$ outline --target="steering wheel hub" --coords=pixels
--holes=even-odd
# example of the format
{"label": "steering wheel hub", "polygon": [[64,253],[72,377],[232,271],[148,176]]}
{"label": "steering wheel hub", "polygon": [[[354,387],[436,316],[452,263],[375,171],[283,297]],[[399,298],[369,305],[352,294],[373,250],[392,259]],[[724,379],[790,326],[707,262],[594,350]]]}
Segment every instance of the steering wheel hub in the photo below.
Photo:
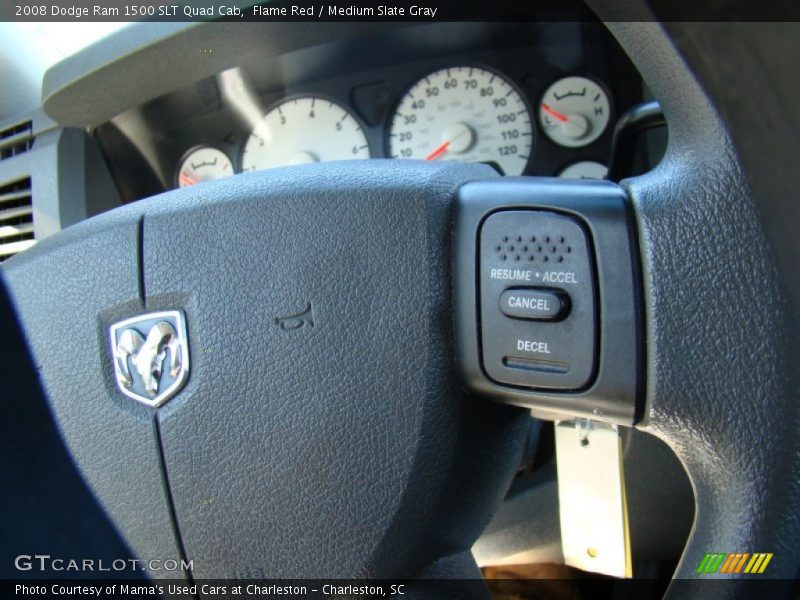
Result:
{"label": "steering wheel hub", "polygon": [[[465,553],[489,518],[519,460],[526,421],[516,410],[473,400],[462,391],[453,368],[449,240],[454,192],[466,181],[494,176],[489,166],[375,162],[322,164],[258,173],[176,191],[84,223],[40,245],[7,271],[42,370],[43,379],[66,439],[91,484],[136,551],[150,556],[154,540],[140,526],[151,514],[174,514],[180,545],[198,578],[218,578],[244,574],[289,577],[387,577],[423,573],[445,555]],[[464,493],[476,477],[489,495]],[[467,531],[457,526],[465,512],[471,514]],[[110,481],[107,472],[134,475]],[[61,292],[44,294],[43,282]]]}

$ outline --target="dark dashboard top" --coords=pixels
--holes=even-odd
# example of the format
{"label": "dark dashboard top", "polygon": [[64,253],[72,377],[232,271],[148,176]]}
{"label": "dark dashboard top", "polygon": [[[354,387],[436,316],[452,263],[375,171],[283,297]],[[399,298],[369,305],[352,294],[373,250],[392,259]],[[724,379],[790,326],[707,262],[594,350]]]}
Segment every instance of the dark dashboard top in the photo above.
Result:
{"label": "dark dashboard top", "polygon": [[[398,125],[399,115],[408,113],[408,105],[401,105],[419,82],[426,82],[416,93],[446,93],[446,85],[463,86],[450,105],[438,104],[438,111],[458,112],[460,102],[472,108],[469,84],[475,85],[475,103],[485,100],[476,93],[501,93],[509,99],[508,114],[492,112],[507,100],[496,98],[483,122],[470,124],[474,140],[465,155],[443,157],[487,162],[505,174],[560,175],[567,167],[598,169],[608,160],[613,122],[623,112],[643,98],[642,80],[601,23],[585,21],[567,22],[475,23],[417,23],[307,24],[296,30],[290,22],[275,30],[267,23],[160,26],[148,30],[151,38],[136,50],[130,29],[116,45],[124,50],[70,82],[80,66],[90,67],[103,51],[99,46],[50,72],[45,87],[45,109],[55,118],[91,127],[125,202],[177,187],[184,166],[218,159],[230,173],[269,165],[244,158],[250,147],[263,142],[257,133],[260,119],[274,110],[286,109],[285,101],[323,103],[352,116],[363,136],[341,138],[354,154],[317,157],[314,152],[295,152],[290,161],[393,157],[426,158],[436,146],[433,132],[422,142],[428,131],[419,124]],[[585,108],[591,120],[576,125],[591,128],[595,110],[603,114],[594,134],[574,143],[551,129],[563,115],[548,104],[578,93],[591,95]],[[231,91],[232,85],[248,89],[245,108]],[[427,111],[418,115],[434,128],[431,99]],[[489,119],[514,119],[502,129],[490,126]],[[439,72],[451,76],[431,85],[430,77]],[[514,155],[521,167],[509,167],[504,155]],[[414,134],[416,146],[397,144]],[[192,155],[192,151],[209,148],[216,154]],[[318,138],[323,140],[325,129],[317,118]],[[465,67],[462,79],[450,71]]]}

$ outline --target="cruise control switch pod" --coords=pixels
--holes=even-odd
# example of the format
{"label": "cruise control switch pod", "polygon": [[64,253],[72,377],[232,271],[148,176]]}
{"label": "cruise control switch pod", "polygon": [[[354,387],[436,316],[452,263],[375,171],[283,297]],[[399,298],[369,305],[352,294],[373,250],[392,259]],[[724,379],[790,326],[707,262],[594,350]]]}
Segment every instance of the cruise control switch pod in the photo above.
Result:
{"label": "cruise control switch pod", "polygon": [[551,418],[581,417],[627,425],[635,422],[643,377],[638,260],[635,232],[623,190],[610,182],[582,182],[535,178],[516,178],[465,184],[459,192],[455,209],[454,274],[458,358],[463,377],[471,390],[501,401],[530,407],[540,416]]}

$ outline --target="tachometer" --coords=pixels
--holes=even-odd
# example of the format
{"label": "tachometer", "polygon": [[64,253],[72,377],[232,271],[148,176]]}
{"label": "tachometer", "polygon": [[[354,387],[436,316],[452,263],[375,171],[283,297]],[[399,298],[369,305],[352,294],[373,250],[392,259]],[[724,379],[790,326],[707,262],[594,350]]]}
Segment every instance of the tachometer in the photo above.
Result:
{"label": "tachometer", "polygon": [[470,162],[485,162],[497,166],[506,175],[521,175],[525,169],[533,149],[533,130],[530,110],[521,94],[513,84],[502,75],[486,69],[467,66],[456,66],[434,72],[415,83],[401,99],[390,122],[388,152],[392,158],[409,158],[435,160],[454,160]]}
{"label": "tachometer", "polygon": [[324,161],[366,158],[370,157],[368,141],[362,128],[354,116],[346,109],[333,101],[313,96],[308,96],[285,100],[270,110],[256,126],[245,144],[242,157],[242,171],[250,171],[267,168]]}

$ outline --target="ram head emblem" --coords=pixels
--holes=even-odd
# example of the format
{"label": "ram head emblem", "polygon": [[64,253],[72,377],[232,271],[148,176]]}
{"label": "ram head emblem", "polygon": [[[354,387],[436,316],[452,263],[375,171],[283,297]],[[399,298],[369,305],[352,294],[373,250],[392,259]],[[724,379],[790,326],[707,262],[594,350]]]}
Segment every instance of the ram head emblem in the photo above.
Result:
{"label": "ram head emblem", "polygon": [[183,385],[188,374],[188,350],[183,313],[177,311],[143,314],[111,325],[111,343],[116,383],[124,395],[152,407],[158,407],[178,392]]}

